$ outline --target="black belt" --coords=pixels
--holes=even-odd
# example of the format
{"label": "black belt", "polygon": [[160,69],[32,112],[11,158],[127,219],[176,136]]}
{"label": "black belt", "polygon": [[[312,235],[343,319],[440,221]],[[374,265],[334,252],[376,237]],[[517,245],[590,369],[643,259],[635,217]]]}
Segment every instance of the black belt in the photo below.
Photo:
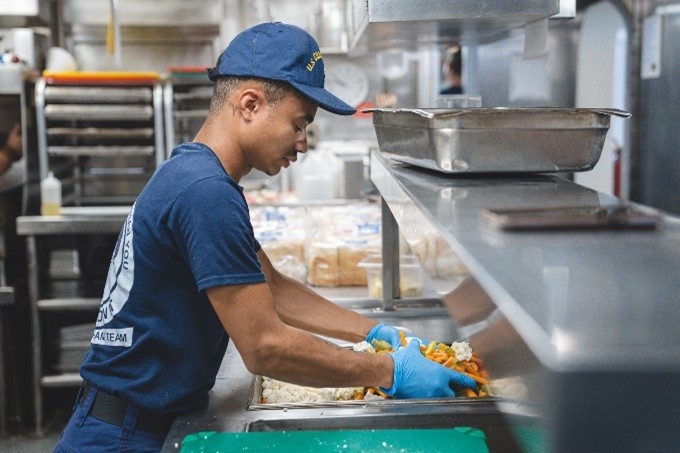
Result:
{"label": "black belt", "polygon": [[[125,401],[113,395],[107,393],[101,390],[97,390],[97,394],[91,407],[89,414],[99,420],[118,426],[123,426],[126,414],[129,404]],[[155,414],[139,409],[135,429],[147,432],[161,433],[165,433],[169,430],[175,416]],[[89,383],[85,382],[82,390],[81,403],[92,388]]]}

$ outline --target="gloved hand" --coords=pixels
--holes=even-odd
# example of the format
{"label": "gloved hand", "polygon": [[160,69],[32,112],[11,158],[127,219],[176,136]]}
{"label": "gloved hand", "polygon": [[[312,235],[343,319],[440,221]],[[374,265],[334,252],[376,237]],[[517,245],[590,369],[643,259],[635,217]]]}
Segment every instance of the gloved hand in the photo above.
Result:
{"label": "gloved hand", "polygon": [[389,389],[383,389],[388,395],[400,398],[424,398],[447,397],[455,396],[455,392],[451,387],[452,385],[474,389],[478,388],[474,380],[468,376],[450,369],[442,365],[432,361],[423,356],[420,350],[420,342],[416,340],[411,342],[406,346],[390,354],[394,361],[393,386]]}
{"label": "gloved hand", "polygon": [[381,323],[373,327],[369,332],[365,341],[371,344],[373,340],[380,340],[385,341],[391,344],[393,349],[397,350],[401,347],[400,330],[404,330],[407,335],[411,334],[410,330],[403,328],[398,328]]}

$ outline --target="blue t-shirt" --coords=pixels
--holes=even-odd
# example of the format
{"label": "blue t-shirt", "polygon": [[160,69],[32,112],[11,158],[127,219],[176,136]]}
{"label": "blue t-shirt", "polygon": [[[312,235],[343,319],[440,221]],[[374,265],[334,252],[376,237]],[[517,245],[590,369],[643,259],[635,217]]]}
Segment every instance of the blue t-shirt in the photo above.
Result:
{"label": "blue t-shirt", "polygon": [[81,367],[81,376],[98,388],[133,403],[146,410],[173,414],[187,411],[199,405],[213,386],[228,343],[228,337],[204,291],[211,287],[265,282],[265,278],[256,254],[260,247],[255,238],[242,188],[226,172],[213,152],[203,144],[189,143],[178,146],[170,158],[159,167],[135,202],[120,233],[113,255],[90,348]]}

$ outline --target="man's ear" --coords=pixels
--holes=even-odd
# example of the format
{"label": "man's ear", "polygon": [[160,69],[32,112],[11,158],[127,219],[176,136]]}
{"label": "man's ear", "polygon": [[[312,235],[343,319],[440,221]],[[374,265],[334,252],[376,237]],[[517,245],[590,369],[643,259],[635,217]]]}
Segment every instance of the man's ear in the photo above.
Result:
{"label": "man's ear", "polygon": [[251,120],[253,115],[258,112],[262,108],[263,104],[263,94],[259,90],[253,89],[247,89],[242,92],[239,98],[239,105],[242,116],[247,120]]}

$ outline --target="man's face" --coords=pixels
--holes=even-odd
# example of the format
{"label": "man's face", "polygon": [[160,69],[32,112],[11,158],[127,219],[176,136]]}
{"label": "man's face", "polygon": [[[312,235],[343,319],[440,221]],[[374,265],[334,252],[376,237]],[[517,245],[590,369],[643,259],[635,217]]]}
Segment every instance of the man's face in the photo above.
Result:
{"label": "man's face", "polygon": [[250,133],[256,135],[250,137],[251,148],[248,158],[250,166],[272,176],[278,174],[282,168],[287,168],[291,163],[296,161],[298,153],[303,153],[307,151],[307,141],[306,128],[313,120],[317,110],[317,105],[314,101],[302,96],[289,95],[276,105],[267,104],[264,114],[260,114]]}

